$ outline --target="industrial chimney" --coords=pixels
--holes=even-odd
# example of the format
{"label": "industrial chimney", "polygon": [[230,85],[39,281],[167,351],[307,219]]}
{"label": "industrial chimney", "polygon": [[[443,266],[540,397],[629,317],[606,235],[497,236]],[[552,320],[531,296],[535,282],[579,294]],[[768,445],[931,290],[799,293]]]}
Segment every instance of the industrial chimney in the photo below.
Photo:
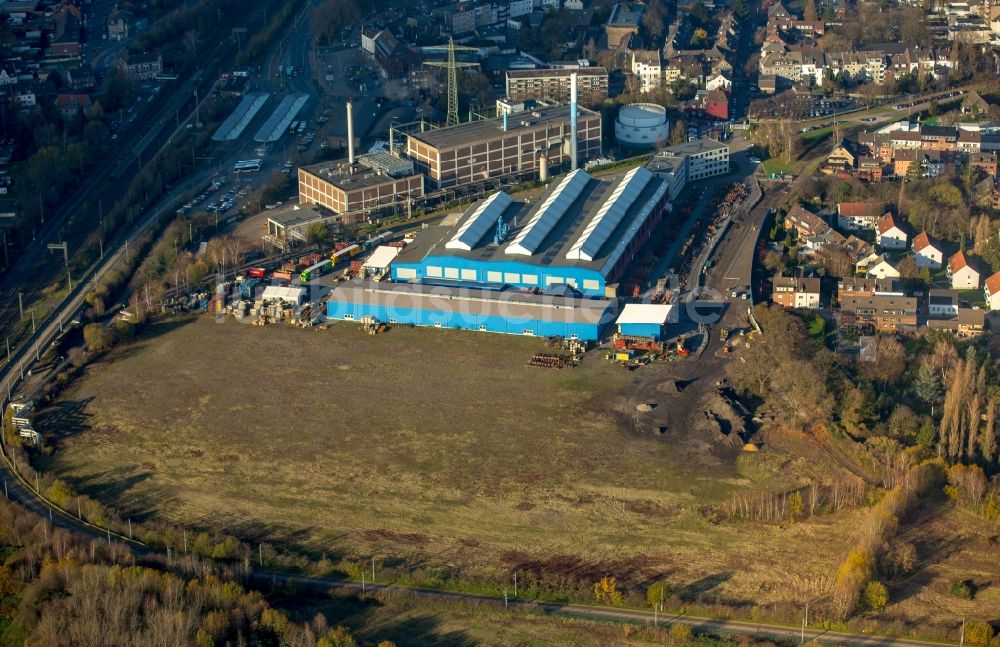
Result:
{"label": "industrial chimney", "polygon": [[353,114],[353,103],[349,99],[346,104],[347,133],[348,145],[348,155],[350,167],[353,167],[355,161],[354,154],[354,137]]}
{"label": "industrial chimney", "polygon": [[542,152],[539,156],[539,181],[545,183],[548,179],[548,161],[546,153]]}
{"label": "industrial chimney", "polygon": [[578,143],[577,124],[577,102],[578,88],[577,90],[578,77],[577,73],[571,73],[570,103],[570,119],[571,135],[570,144],[571,170],[577,170],[578,161],[577,150]]}

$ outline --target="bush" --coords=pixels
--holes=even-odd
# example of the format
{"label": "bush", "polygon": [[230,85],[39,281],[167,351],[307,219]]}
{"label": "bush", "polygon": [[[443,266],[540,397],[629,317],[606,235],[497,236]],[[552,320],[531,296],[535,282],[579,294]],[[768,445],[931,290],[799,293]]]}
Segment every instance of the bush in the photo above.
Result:
{"label": "bush", "polygon": [[61,508],[66,509],[70,502],[76,495],[70,486],[64,481],[60,479],[56,479],[46,491],[47,498]]}
{"label": "bush", "polygon": [[621,592],[617,590],[617,583],[615,577],[609,577],[605,576],[599,581],[594,583],[593,588],[594,598],[596,602],[613,606],[622,606],[624,602],[623,597]]}
{"label": "bush", "polygon": [[990,624],[984,621],[969,621],[965,627],[965,643],[972,645],[986,645],[990,642],[994,635],[994,629]]}
{"label": "bush", "polygon": [[85,342],[89,350],[99,353],[109,350],[114,345],[114,335],[112,331],[102,324],[93,323],[87,325],[84,329],[83,333]]}
{"label": "bush", "polygon": [[655,582],[648,587],[646,593],[646,597],[647,605],[654,609],[659,603],[670,598],[671,593],[668,587],[664,582],[660,581],[661,582]]}
{"label": "bush", "polygon": [[690,641],[693,637],[693,630],[689,625],[683,624],[673,624],[670,628],[670,637],[676,641]]}
{"label": "bush", "polygon": [[964,580],[954,580],[949,587],[949,592],[953,597],[964,600],[972,600],[974,593],[972,588],[968,581]]}
{"label": "bush", "polygon": [[864,592],[864,600],[866,608],[873,612],[880,612],[886,607],[889,602],[889,594],[886,586],[880,582],[876,581],[870,581],[866,586]]}

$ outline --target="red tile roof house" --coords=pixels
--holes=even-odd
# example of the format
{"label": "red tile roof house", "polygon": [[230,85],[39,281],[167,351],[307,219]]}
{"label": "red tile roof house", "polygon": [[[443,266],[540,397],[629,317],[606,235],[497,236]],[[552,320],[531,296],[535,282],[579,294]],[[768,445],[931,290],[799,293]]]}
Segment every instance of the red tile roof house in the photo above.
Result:
{"label": "red tile roof house", "polygon": [[803,239],[824,233],[830,229],[829,225],[821,217],[806,210],[800,206],[796,205],[791,207],[785,216],[784,223],[785,230],[794,230],[798,238]]}
{"label": "red tile roof house", "polygon": [[719,120],[725,120],[729,119],[729,103],[728,98],[725,93],[717,89],[708,93],[704,101],[704,109],[706,114]]}
{"label": "red tile roof house", "polygon": [[891,213],[887,213],[878,221],[876,239],[878,246],[884,249],[906,249],[908,241],[908,235],[896,222]]}
{"label": "red tile roof house", "polygon": [[882,204],[873,202],[843,202],[837,204],[838,220],[839,226],[852,230],[870,229],[875,230],[879,219],[883,212]]}
{"label": "red tile roof house", "polygon": [[978,288],[980,285],[980,274],[975,268],[971,266],[964,252],[960,251],[949,258],[948,265],[948,275],[951,281],[952,289],[961,290]]}
{"label": "red tile roof house", "polygon": [[986,280],[984,288],[985,295],[988,307],[990,311],[995,311],[1000,310],[1000,271],[992,275]]}
{"label": "red tile roof house", "polygon": [[68,120],[73,118],[79,110],[87,111],[91,106],[90,96],[85,94],[59,94],[56,100],[56,104],[63,118]]}
{"label": "red tile roof house", "polygon": [[933,269],[940,269],[943,264],[943,252],[941,246],[936,241],[932,240],[926,232],[922,232],[913,239],[911,244],[915,259],[916,265],[920,268],[926,267]]}

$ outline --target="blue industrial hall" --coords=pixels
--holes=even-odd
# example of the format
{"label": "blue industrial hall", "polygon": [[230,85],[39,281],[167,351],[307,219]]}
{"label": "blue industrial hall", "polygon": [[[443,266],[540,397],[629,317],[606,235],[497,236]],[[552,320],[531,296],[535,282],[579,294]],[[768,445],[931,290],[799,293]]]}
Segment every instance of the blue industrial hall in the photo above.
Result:
{"label": "blue industrial hall", "polygon": [[337,285],[331,293],[327,305],[327,317],[332,320],[359,321],[367,317],[388,323],[522,335],[553,336],[592,341],[599,340],[603,331],[614,319],[615,302],[607,299],[591,298],[570,298],[511,289],[498,291],[467,287],[366,281],[350,281]]}

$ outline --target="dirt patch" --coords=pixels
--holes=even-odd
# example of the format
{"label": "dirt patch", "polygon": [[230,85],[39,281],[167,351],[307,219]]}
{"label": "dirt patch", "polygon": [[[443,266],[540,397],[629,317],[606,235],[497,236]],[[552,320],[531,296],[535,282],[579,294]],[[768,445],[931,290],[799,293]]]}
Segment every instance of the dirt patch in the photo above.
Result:
{"label": "dirt patch", "polygon": [[427,536],[419,533],[401,533],[386,529],[372,529],[364,532],[363,537],[369,541],[386,541],[412,543],[426,543],[428,539]]}

